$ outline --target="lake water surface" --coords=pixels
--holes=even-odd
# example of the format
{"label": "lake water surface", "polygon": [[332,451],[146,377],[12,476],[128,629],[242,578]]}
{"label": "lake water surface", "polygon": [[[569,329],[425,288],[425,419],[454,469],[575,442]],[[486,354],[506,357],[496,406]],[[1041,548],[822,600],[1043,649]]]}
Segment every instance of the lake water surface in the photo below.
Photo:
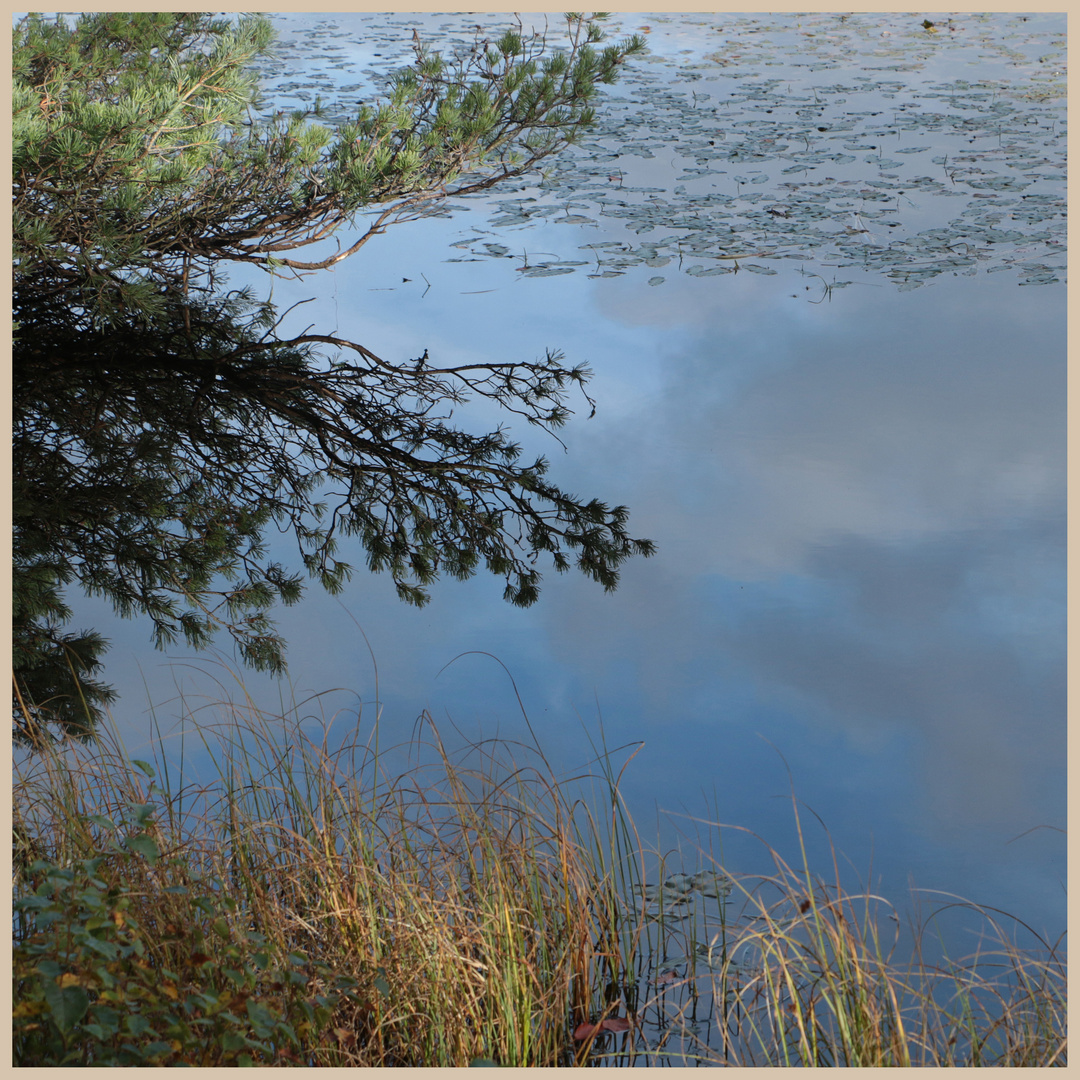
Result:
{"label": "lake water surface", "polygon": [[[601,722],[610,747],[643,746],[625,773],[622,790],[640,827],[696,870],[695,817],[743,828],[724,831],[723,861],[732,871],[767,872],[766,844],[797,860],[790,791],[822,819],[858,879],[906,909],[912,887],[949,893],[1013,913],[1053,939],[1065,928],[1065,556],[1064,15],[957,15],[925,30],[921,15],[692,15],[621,16],[615,35],[647,27],[651,50],[604,99],[602,129],[536,184],[465,202],[452,215],[399,226],[331,273],[274,287],[280,304],[315,297],[292,321],[338,332],[388,358],[532,359],[552,347],[594,369],[595,418],[580,410],[557,443],[528,430],[511,434],[552,459],[551,478],[567,490],[630,506],[633,534],[656,540],[659,554],[628,566],[614,595],[576,576],[547,576],[538,605],[523,612],[503,603],[499,581],[443,582],[422,611],[398,603],[390,581],[358,574],[339,602],[317,593],[281,616],[297,695],[342,686],[365,703],[365,724],[380,701],[384,742],[408,739],[418,712],[428,708],[447,738],[528,738],[507,669],[549,758],[569,776],[590,760]],[[496,16],[275,15],[283,46],[272,100],[290,105],[318,93],[354,101],[406,54],[413,24],[437,48],[472,40],[471,24]],[[142,703],[220,694],[195,659],[151,653],[144,625],[111,622],[88,602],[78,610],[113,638],[110,672],[124,694],[118,717],[134,748],[150,731]],[[828,854],[817,824],[808,832],[812,861]],[[493,426],[499,418],[477,409],[465,423]],[[271,680],[244,679],[274,704]]]}

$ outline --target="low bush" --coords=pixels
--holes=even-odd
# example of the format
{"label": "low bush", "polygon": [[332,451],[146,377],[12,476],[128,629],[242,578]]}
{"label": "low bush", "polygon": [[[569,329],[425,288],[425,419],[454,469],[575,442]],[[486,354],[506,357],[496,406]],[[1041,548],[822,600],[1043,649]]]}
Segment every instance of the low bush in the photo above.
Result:
{"label": "low bush", "polygon": [[237,923],[238,905],[215,880],[199,888],[185,880],[183,863],[161,859],[154,839],[138,832],[111,850],[64,867],[39,859],[22,868],[29,890],[14,902],[18,924],[14,953],[13,1061],[16,1066],[124,1066],[305,1064],[305,1056],[326,1032],[335,1008],[349,996],[352,984],[296,953],[283,954],[269,946],[264,936]]}

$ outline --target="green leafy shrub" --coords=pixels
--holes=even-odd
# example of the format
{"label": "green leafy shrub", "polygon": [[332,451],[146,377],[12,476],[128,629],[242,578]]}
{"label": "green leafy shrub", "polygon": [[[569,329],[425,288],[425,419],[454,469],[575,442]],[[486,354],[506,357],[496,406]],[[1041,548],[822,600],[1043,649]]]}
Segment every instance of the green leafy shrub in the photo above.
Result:
{"label": "green leafy shrub", "polygon": [[[28,890],[15,901],[13,1059],[15,1066],[123,1066],[303,1064],[311,1048],[319,1044],[337,1005],[350,994],[351,984],[297,953],[269,947],[264,936],[238,925],[236,901],[220,894],[220,883],[210,879],[201,890],[186,884],[169,884],[169,867],[148,832],[138,832],[108,851],[65,867],[36,859],[23,870]],[[153,885],[172,901],[167,926],[145,927],[140,909],[147,909],[145,885]],[[149,917],[160,920],[161,903],[156,902]]]}

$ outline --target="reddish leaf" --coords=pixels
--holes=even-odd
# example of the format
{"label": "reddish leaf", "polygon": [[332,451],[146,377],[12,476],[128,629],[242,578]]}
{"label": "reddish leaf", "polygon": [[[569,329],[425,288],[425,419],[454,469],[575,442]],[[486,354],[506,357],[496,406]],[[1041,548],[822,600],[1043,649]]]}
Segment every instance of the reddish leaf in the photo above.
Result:
{"label": "reddish leaf", "polygon": [[631,1025],[629,1020],[624,1017],[609,1017],[598,1023],[581,1023],[575,1030],[573,1034],[574,1041],[583,1041],[594,1037],[603,1031],[609,1031],[615,1033],[622,1033],[630,1030]]}

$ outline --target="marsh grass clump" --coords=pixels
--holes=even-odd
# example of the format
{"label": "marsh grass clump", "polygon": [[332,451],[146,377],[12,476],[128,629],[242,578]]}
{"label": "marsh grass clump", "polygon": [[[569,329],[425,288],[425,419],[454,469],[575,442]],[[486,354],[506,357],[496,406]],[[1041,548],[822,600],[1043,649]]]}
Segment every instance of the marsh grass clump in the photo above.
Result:
{"label": "marsh grass clump", "polygon": [[[1066,1065],[1066,964],[1062,941],[1052,943],[1003,913],[951,898],[929,911],[910,930],[910,947],[905,947],[900,914],[885,899],[870,892],[845,890],[834,849],[831,881],[810,871],[797,802],[793,802],[801,865],[793,867],[769,847],[776,873],[760,877],[717,875],[707,894],[720,899],[719,912],[687,910],[696,877],[669,874],[665,890],[649,885],[644,891],[649,929],[640,951],[665,960],[651,967],[650,984],[657,988],[642,1015],[659,1035],[655,1045],[676,1063],[689,1060],[711,1065],[835,1067],[991,1066],[1016,1067]],[[968,929],[978,935],[974,951],[959,960],[950,957],[938,924],[950,912],[966,912]]]}
{"label": "marsh grass clump", "polygon": [[602,744],[593,771],[558,779],[539,746],[488,740],[451,753],[426,713],[414,733],[406,768],[391,770],[375,724],[365,742],[355,713],[343,737],[336,718],[267,715],[247,699],[194,727],[217,774],[193,784],[161,755],[152,763],[131,758],[107,731],[95,743],[55,742],[16,759],[13,839],[14,1057],[17,1066],[70,1065],[521,1066],[620,1065],[1065,1065],[1065,962],[1060,943],[1021,948],[1000,913],[979,911],[986,932],[971,957],[955,962],[933,940],[935,921],[953,902],[928,916],[900,955],[899,915],[880,897],[843,890],[838,869],[830,882],[810,872],[804,844],[798,869],[773,852],[776,873],[756,879],[728,872],[699,845],[694,864],[644,848],[618,793],[622,771]]}
{"label": "marsh grass clump", "polygon": [[[116,741],[56,744],[25,760],[16,779],[16,955],[17,1045],[23,1064],[104,1063],[201,1064],[270,1062],[279,1053],[313,1065],[461,1066],[481,1058],[503,1065],[571,1065],[578,1050],[569,1034],[576,1022],[606,1012],[596,988],[618,980],[629,943],[616,924],[615,876],[597,873],[603,836],[585,803],[573,803],[537,755],[531,765],[500,759],[501,745],[472,747],[473,763],[452,760],[429,719],[421,721],[428,761],[390,779],[383,774],[378,750],[353,738],[333,742],[329,725],[313,737],[309,723],[268,717],[248,704],[219,725],[199,729],[219,775],[211,784],[170,786],[167,768],[128,759]],[[211,973],[227,973],[213,1003],[206,998]],[[225,1056],[194,1047],[199,1032]],[[111,1031],[121,1009],[138,1019]],[[235,1030],[221,1031],[220,1011],[231,1015]]]}

